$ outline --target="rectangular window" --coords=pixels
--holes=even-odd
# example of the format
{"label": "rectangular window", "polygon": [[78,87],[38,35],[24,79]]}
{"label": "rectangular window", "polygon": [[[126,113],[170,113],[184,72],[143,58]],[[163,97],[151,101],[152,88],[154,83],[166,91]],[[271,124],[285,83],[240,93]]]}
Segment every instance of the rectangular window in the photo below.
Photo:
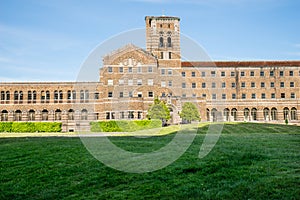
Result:
{"label": "rectangular window", "polygon": [[265,82],[261,82],[261,87],[264,88],[265,86]]}
{"label": "rectangular window", "polygon": [[137,85],[140,85],[138,86],[142,85],[142,79],[138,79],[137,81]]}
{"label": "rectangular window", "polygon": [[241,73],[242,78],[244,75],[245,77],[245,72],[243,70]]}
{"label": "rectangular window", "polygon": [[225,88],[226,87],[226,83],[224,82],[222,82],[222,88]]}
{"label": "rectangular window", "polygon": [[246,94],[244,93],[242,93],[242,99],[246,99]]}
{"label": "rectangular window", "polygon": [[281,93],[281,98],[285,98],[285,93]]}
{"label": "rectangular window", "polygon": [[255,86],[255,82],[251,82],[251,87],[254,88]]}
{"label": "rectangular window", "polygon": [[168,75],[172,75],[172,69],[168,69]]}
{"label": "rectangular window", "polygon": [[186,83],[182,83],[182,88],[186,88]]}
{"label": "rectangular window", "polygon": [[142,96],[142,92],[138,92],[137,94],[138,98],[141,98]]}
{"label": "rectangular window", "polygon": [[226,94],[222,94],[222,99],[226,99]]}
{"label": "rectangular window", "polygon": [[[99,93],[94,93],[94,99],[97,100],[99,99]],[[73,98],[74,98],[74,97],[73,96]]]}
{"label": "rectangular window", "polygon": [[274,71],[270,71],[270,77],[273,77],[274,75]]}
{"label": "rectangular window", "polygon": [[194,93],[193,92],[192,97],[196,97],[196,94]]}
{"label": "rectangular window", "polygon": [[232,71],[231,73],[231,77],[234,77],[235,76],[235,72]]}
{"label": "rectangular window", "polygon": [[250,71],[250,76],[255,76],[255,72],[254,71]]}
{"label": "rectangular window", "polygon": [[148,84],[149,86],[153,86],[153,79],[148,79]]}
{"label": "rectangular window", "polygon": [[295,93],[291,93],[291,97],[292,99],[296,98]]}
{"label": "rectangular window", "polygon": [[206,96],[206,94],[202,94],[202,97],[205,98]]}
{"label": "rectangular window", "polygon": [[172,59],[172,54],[173,53],[169,52],[169,59]]}
{"label": "rectangular window", "polygon": [[264,93],[261,94],[261,99],[265,99],[266,98],[266,94]]}
{"label": "rectangular window", "polygon": [[221,73],[221,77],[225,77],[225,71],[222,71]]}
{"label": "rectangular window", "polygon": [[119,72],[122,73],[123,73],[123,67],[119,67]]}
{"label": "rectangular window", "polygon": [[165,75],[165,69],[161,69],[161,75]]}
{"label": "rectangular window", "polygon": [[128,80],[128,85],[131,86],[133,85],[133,80],[131,79]]}
{"label": "rectangular window", "polygon": [[133,72],[133,68],[132,67],[128,67],[128,72],[131,73]]}
{"label": "rectangular window", "polygon": [[138,66],[137,71],[137,73],[142,73],[142,67],[140,66]]}
{"label": "rectangular window", "polygon": [[172,87],[172,81],[168,81],[168,86],[171,87]]}
{"label": "rectangular window", "polygon": [[216,76],[216,72],[215,71],[211,71],[211,77],[215,77]]}
{"label": "rectangular window", "polygon": [[131,91],[129,91],[128,94],[129,97],[133,97],[133,92]]}
{"label": "rectangular window", "polygon": [[185,72],[181,72],[182,77],[185,77],[186,75],[186,73]]}
{"label": "rectangular window", "polygon": [[164,91],[162,94],[162,97],[165,97],[166,95]]}
{"label": "rectangular window", "polygon": [[111,80],[108,80],[108,85],[111,86],[113,85],[113,80],[109,79]]}
{"label": "rectangular window", "polygon": [[245,88],[245,82],[242,82],[241,84],[241,88]]}
{"label": "rectangular window", "polygon": [[[206,76],[206,73],[205,72],[201,72],[201,76],[204,77]],[[299,74],[300,76],[300,71]]]}
{"label": "rectangular window", "polygon": [[231,85],[232,88],[235,88],[236,87],[236,83],[234,82],[232,82]]}
{"label": "rectangular window", "polygon": [[216,83],[214,82],[212,82],[212,88],[216,88]]}
{"label": "rectangular window", "polygon": [[236,94],[234,93],[232,93],[232,99],[236,99]]}
{"label": "rectangular window", "polygon": [[289,75],[292,76],[294,75],[293,71],[289,71]]}
{"label": "rectangular window", "polygon": [[164,59],[164,53],[162,52],[160,52],[160,58],[163,59]]}
{"label": "rectangular window", "polygon": [[252,93],[251,96],[252,99],[256,99],[256,94],[254,93]]}
{"label": "rectangular window", "polygon": [[277,98],[276,97],[275,93],[271,93],[271,98],[273,99]]}
{"label": "rectangular window", "polygon": [[284,76],[284,71],[280,71],[280,75],[281,77]]}
{"label": "rectangular window", "polygon": [[182,97],[185,98],[186,98],[186,94],[182,94]]}
{"label": "rectangular window", "polygon": [[284,86],[284,82],[280,82],[280,87],[283,88]]}
{"label": "rectangular window", "polygon": [[148,93],[148,97],[153,97],[154,96],[152,91],[149,91]]}
{"label": "rectangular window", "polygon": [[294,82],[290,82],[290,87],[294,87],[295,83],[294,85]]}
{"label": "rectangular window", "polygon": [[260,76],[263,77],[264,75],[264,71],[260,71]]}
{"label": "rectangular window", "polygon": [[216,94],[212,94],[212,99],[216,99]]}
{"label": "rectangular window", "polygon": [[206,83],[202,83],[202,88],[206,88]]}
{"label": "rectangular window", "polygon": [[275,84],[274,82],[271,82],[270,85],[271,88],[274,88]]}
{"label": "rectangular window", "polygon": [[152,66],[148,66],[148,73],[152,73],[153,71],[153,70]]}
{"label": "rectangular window", "polygon": [[192,83],[192,88],[196,88],[196,83]]}
{"label": "rectangular window", "polygon": [[119,95],[120,98],[123,98],[124,95],[123,92],[120,92]]}
{"label": "rectangular window", "polygon": [[109,66],[108,68],[108,72],[111,73],[113,72],[112,67]]}
{"label": "rectangular window", "polygon": [[193,71],[192,73],[191,71],[191,77],[195,77],[196,75],[197,74]]}
{"label": "rectangular window", "polygon": [[108,97],[110,97],[108,98],[113,97],[113,93],[112,92],[108,92]]}
{"label": "rectangular window", "polygon": [[119,79],[119,85],[124,85],[124,79]]}
{"label": "rectangular window", "polygon": [[161,87],[166,87],[166,82],[165,81],[161,81]]}

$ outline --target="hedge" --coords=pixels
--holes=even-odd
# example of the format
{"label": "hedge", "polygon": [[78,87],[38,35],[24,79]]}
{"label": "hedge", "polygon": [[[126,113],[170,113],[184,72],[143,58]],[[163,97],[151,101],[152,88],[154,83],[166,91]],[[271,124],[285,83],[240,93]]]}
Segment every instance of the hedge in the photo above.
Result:
{"label": "hedge", "polygon": [[62,123],[58,122],[0,122],[0,132],[61,132],[61,129]]}
{"label": "hedge", "polygon": [[162,126],[162,122],[163,121],[154,119],[155,120],[124,120],[108,121],[90,122],[91,132],[130,132],[147,129],[158,128]]}

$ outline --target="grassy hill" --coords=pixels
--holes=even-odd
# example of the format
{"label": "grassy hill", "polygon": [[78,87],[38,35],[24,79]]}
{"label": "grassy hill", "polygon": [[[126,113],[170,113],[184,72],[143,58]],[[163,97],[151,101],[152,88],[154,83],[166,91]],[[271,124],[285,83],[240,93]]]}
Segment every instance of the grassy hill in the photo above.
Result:
{"label": "grassy hill", "polygon": [[[146,199],[278,199],[300,199],[300,127],[294,126],[263,124],[241,123],[239,124],[225,124],[220,139],[209,155],[202,159],[198,158],[199,149],[207,131],[207,126],[200,128],[194,142],[182,157],[164,169],[149,173],[137,174],[126,173],[109,168],[95,159],[85,148],[79,138],[50,137],[40,138],[0,138],[0,199]],[[126,150],[136,152],[150,152],[160,148],[172,140],[173,134],[148,138],[126,137],[112,137],[110,141]]]}

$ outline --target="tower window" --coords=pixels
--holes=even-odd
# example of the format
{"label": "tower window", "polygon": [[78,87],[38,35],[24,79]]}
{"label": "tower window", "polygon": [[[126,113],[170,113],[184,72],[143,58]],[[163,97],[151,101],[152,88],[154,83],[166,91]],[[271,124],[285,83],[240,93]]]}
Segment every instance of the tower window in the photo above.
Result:
{"label": "tower window", "polygon": [[168,37],[167,40],[167,45],[168,47],[172,47],[171,38],[172,37]]}
{"label": "tower window", "polygon": [[162,51],[160,54],[160,58],[163,59],[164,58],[163,54],[164,55]]}
{"label": "tower window", "polygon": [[172,57],[172,53],[170,51],[169,53],[169,59],[173,58]]}
{"label": "tower window", "polygon": [[164,46],[163,42],[164,44],[163,37],[160,37],[159,40],[159,47],[163,47]]}

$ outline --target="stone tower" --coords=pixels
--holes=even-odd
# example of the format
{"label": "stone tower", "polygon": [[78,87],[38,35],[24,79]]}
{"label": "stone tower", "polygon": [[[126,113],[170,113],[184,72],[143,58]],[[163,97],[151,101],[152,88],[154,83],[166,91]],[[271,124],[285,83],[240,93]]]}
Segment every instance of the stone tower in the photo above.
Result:
{"label": "stone tower", "polygon": [[154,55],[158,58],[158,62],[159,66],[175,68],[180,68],[181,66],[180,40],[180,18],[176,17],[166,16],[145,16],[146,30],[146,50]]}

